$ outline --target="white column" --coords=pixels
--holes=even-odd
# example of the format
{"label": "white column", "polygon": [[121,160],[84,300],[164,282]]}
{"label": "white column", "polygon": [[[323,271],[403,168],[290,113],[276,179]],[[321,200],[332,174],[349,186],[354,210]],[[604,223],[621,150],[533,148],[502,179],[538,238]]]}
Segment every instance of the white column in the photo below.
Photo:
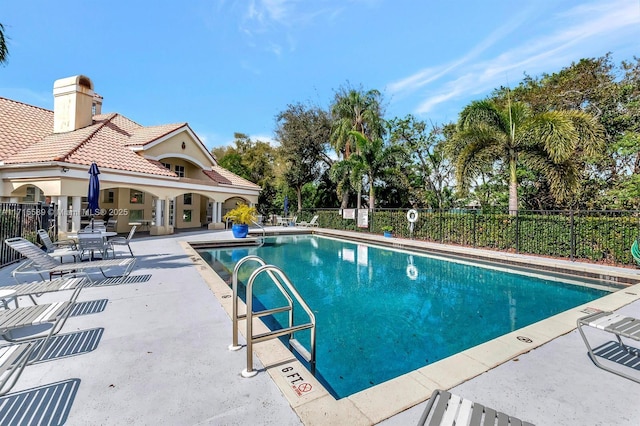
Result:
{"label": "white column", "polygon": [[155,225],[158,226],[162,226],[162,213],[161,215],[162,204],[160,198],[156,198],[155,201]]}
{"label": "white column", "polygon": [[58,215],[59,213],[58,220],[58,226],[59,232],[64,232],[64,233],[68,232],[67,223],[67,218],[68,208],[67,197],[63,196],[59,196],[61,197],[57,197]]}
{"label": "white column", "polygon": [[72,199],[72,232],[78,232],[81,228],[81,207],[82,196],[73,196]]}
{"label": "white column", "polygon": [[216,222],[222,222],[222,202],[216,202],[217,207],[216,218]]}

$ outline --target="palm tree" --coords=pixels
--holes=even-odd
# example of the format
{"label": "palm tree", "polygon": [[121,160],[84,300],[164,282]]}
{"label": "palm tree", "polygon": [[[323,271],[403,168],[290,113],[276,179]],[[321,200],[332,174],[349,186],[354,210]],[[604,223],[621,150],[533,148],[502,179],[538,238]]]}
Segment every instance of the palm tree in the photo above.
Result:
{"label": "palm tree", "polygon": [[514,215],[518,208],[517,175],[517,166],[521,165],[541,173],[548,181],[552,195],[560,202],[567,201],[579,186],[580,172],[580,154],[594,155],[603,147],[604,139],[602,126],[590,115],[581,111],[551,111],[535,114],[523,103],[507,101],[506,106],[502,108],[492,101],[474,101],[461,112],[453,142],[456,165],[456,176],[460,186],[465,190],[482,169],[501,161],[507,166],[509,179],[509,212]]}
{"label": "palm tree", "polygon": [[4,34],[4,28],[3,24],[0,23],[0,64],[6,63],[8,59],[8,49],[6,41],[7,39]]}
{"label": "palm tree", "polygon": [[[351,131],[358,132],[370,140],[383,136],[385,132],[380,103],[381,93],[376,90],[363,91],[354,89],[341,89],[336,95],[331,110],[333,124],[330,138],[331,144],[337,153],[345,160],[349,159],[354,149],[357,151],[357,144]],[[341,190],[342,202],[341,208],[346,208],[349,194],[348,187],[350,186],[348,177],[346,173],[341,176],[335,176],[340,179],[338,186]],[[361,197],[358,195],[357,207],[360,208]],[[357,177],[354,185],[361,187],[357,182]]]}
{"label": "palm tree", "polygon": [[[354,177],[366,176],[369,184],[369,210],[375,209],[375,184],[376,180],[380,179],[386,171],[393,168],[397,163],[396,159],[403,153],[402,147],[396,145],[386,146],[382,138],[376,138],[370,141],[361,132],[351,131],[352,135],[356,141],[357,153],[351,155],[347,161],[350,165],[349,169]],[[357,181],[359,185],[358,189],[361,189],[362,183],[362,178]]]}

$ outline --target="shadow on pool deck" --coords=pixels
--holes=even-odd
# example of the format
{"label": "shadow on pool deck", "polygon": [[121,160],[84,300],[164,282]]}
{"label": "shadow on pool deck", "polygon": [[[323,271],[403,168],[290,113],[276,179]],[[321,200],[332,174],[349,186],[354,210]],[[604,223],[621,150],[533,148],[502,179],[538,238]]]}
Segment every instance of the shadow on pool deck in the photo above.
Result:
{"label": "shadow on pool deck", "polygon": [[[97,285],[85,288],[80,295],[80,301],[109,300],[103,311],[70,318],[61,333],[104,328],[103,332],[94,350],[29,366],[8,396],[72,379],[76,380],[67,421],[69,425],[100,424],[136,424],[217,425],[254,424],[299,425],[301,421],[271,377],[263,372],[250,380],[239,376],[246,363],[245,352],[229,352],[227,347],[231,341],[231,321],[199,272],[204,266],[193,261],[180,245],[180,241],[202,241],[211,238],[230,238],[230,232],[201,231],[166,237],[139,236],[130,244],[139,261],[133,276],[150,276],[121,285]],[[636,425],[640,416],[640,385],[597,368],[593,365],[577,332],[573,331],[453,388],[452,392],[540,425]],[[425,402],[381,422],[385,425],[417,424]],[[623,313],[640,318],[640,302],[636,301],[620,309]],[[0,269],[0,284],[12,284],[11,267]],[[41,300],[62,300],[67,293],[54,293],[43,296]],[[327,424],[319,414],[311,424]]]}

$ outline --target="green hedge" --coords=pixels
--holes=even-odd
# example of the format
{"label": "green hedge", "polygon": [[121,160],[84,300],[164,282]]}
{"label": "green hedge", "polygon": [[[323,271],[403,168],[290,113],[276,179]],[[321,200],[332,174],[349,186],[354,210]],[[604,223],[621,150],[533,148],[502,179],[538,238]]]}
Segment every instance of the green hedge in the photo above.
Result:
{"label": "green hedge", "polygon": [[[635,211],[615,212],[568,211],[548,212],[538,212],[520,211],[516,216],[505,213],[485,213],[473,211],[451,211],[421,210],[414,226],[413,238],[447,244],[461,245],[536,255],[585,260],[610,264],[635,264],[630,252],[631,243],[640,236],[640,212]],[[382,226],[392,226],[394,237],[411,238],[406,209],[390,210],[377,210],[369,215],[369,229],[358,229],[355,220],[343,219],[338,209],[317,211],[320,226],[331,229],[360,231],[382,234]]]}

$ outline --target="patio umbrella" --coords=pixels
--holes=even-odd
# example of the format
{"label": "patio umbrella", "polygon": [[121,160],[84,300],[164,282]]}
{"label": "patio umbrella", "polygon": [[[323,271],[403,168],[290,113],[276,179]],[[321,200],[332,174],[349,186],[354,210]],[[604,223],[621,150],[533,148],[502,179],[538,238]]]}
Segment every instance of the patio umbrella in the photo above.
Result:
{"label": "patio umbrella", "polygon": [[91,217],[99,211],[99,194],[100,190],[99,177],[100,172],[96,163],[95,162],[91,164],[89,171],[90,177],[88,191],[88,205],[89,213]]}
{"label": "patio umbrella", "polygon": [[284,201],[284,216],[288,216],[289,204],[288,196],[286,195],[285,194]]}

